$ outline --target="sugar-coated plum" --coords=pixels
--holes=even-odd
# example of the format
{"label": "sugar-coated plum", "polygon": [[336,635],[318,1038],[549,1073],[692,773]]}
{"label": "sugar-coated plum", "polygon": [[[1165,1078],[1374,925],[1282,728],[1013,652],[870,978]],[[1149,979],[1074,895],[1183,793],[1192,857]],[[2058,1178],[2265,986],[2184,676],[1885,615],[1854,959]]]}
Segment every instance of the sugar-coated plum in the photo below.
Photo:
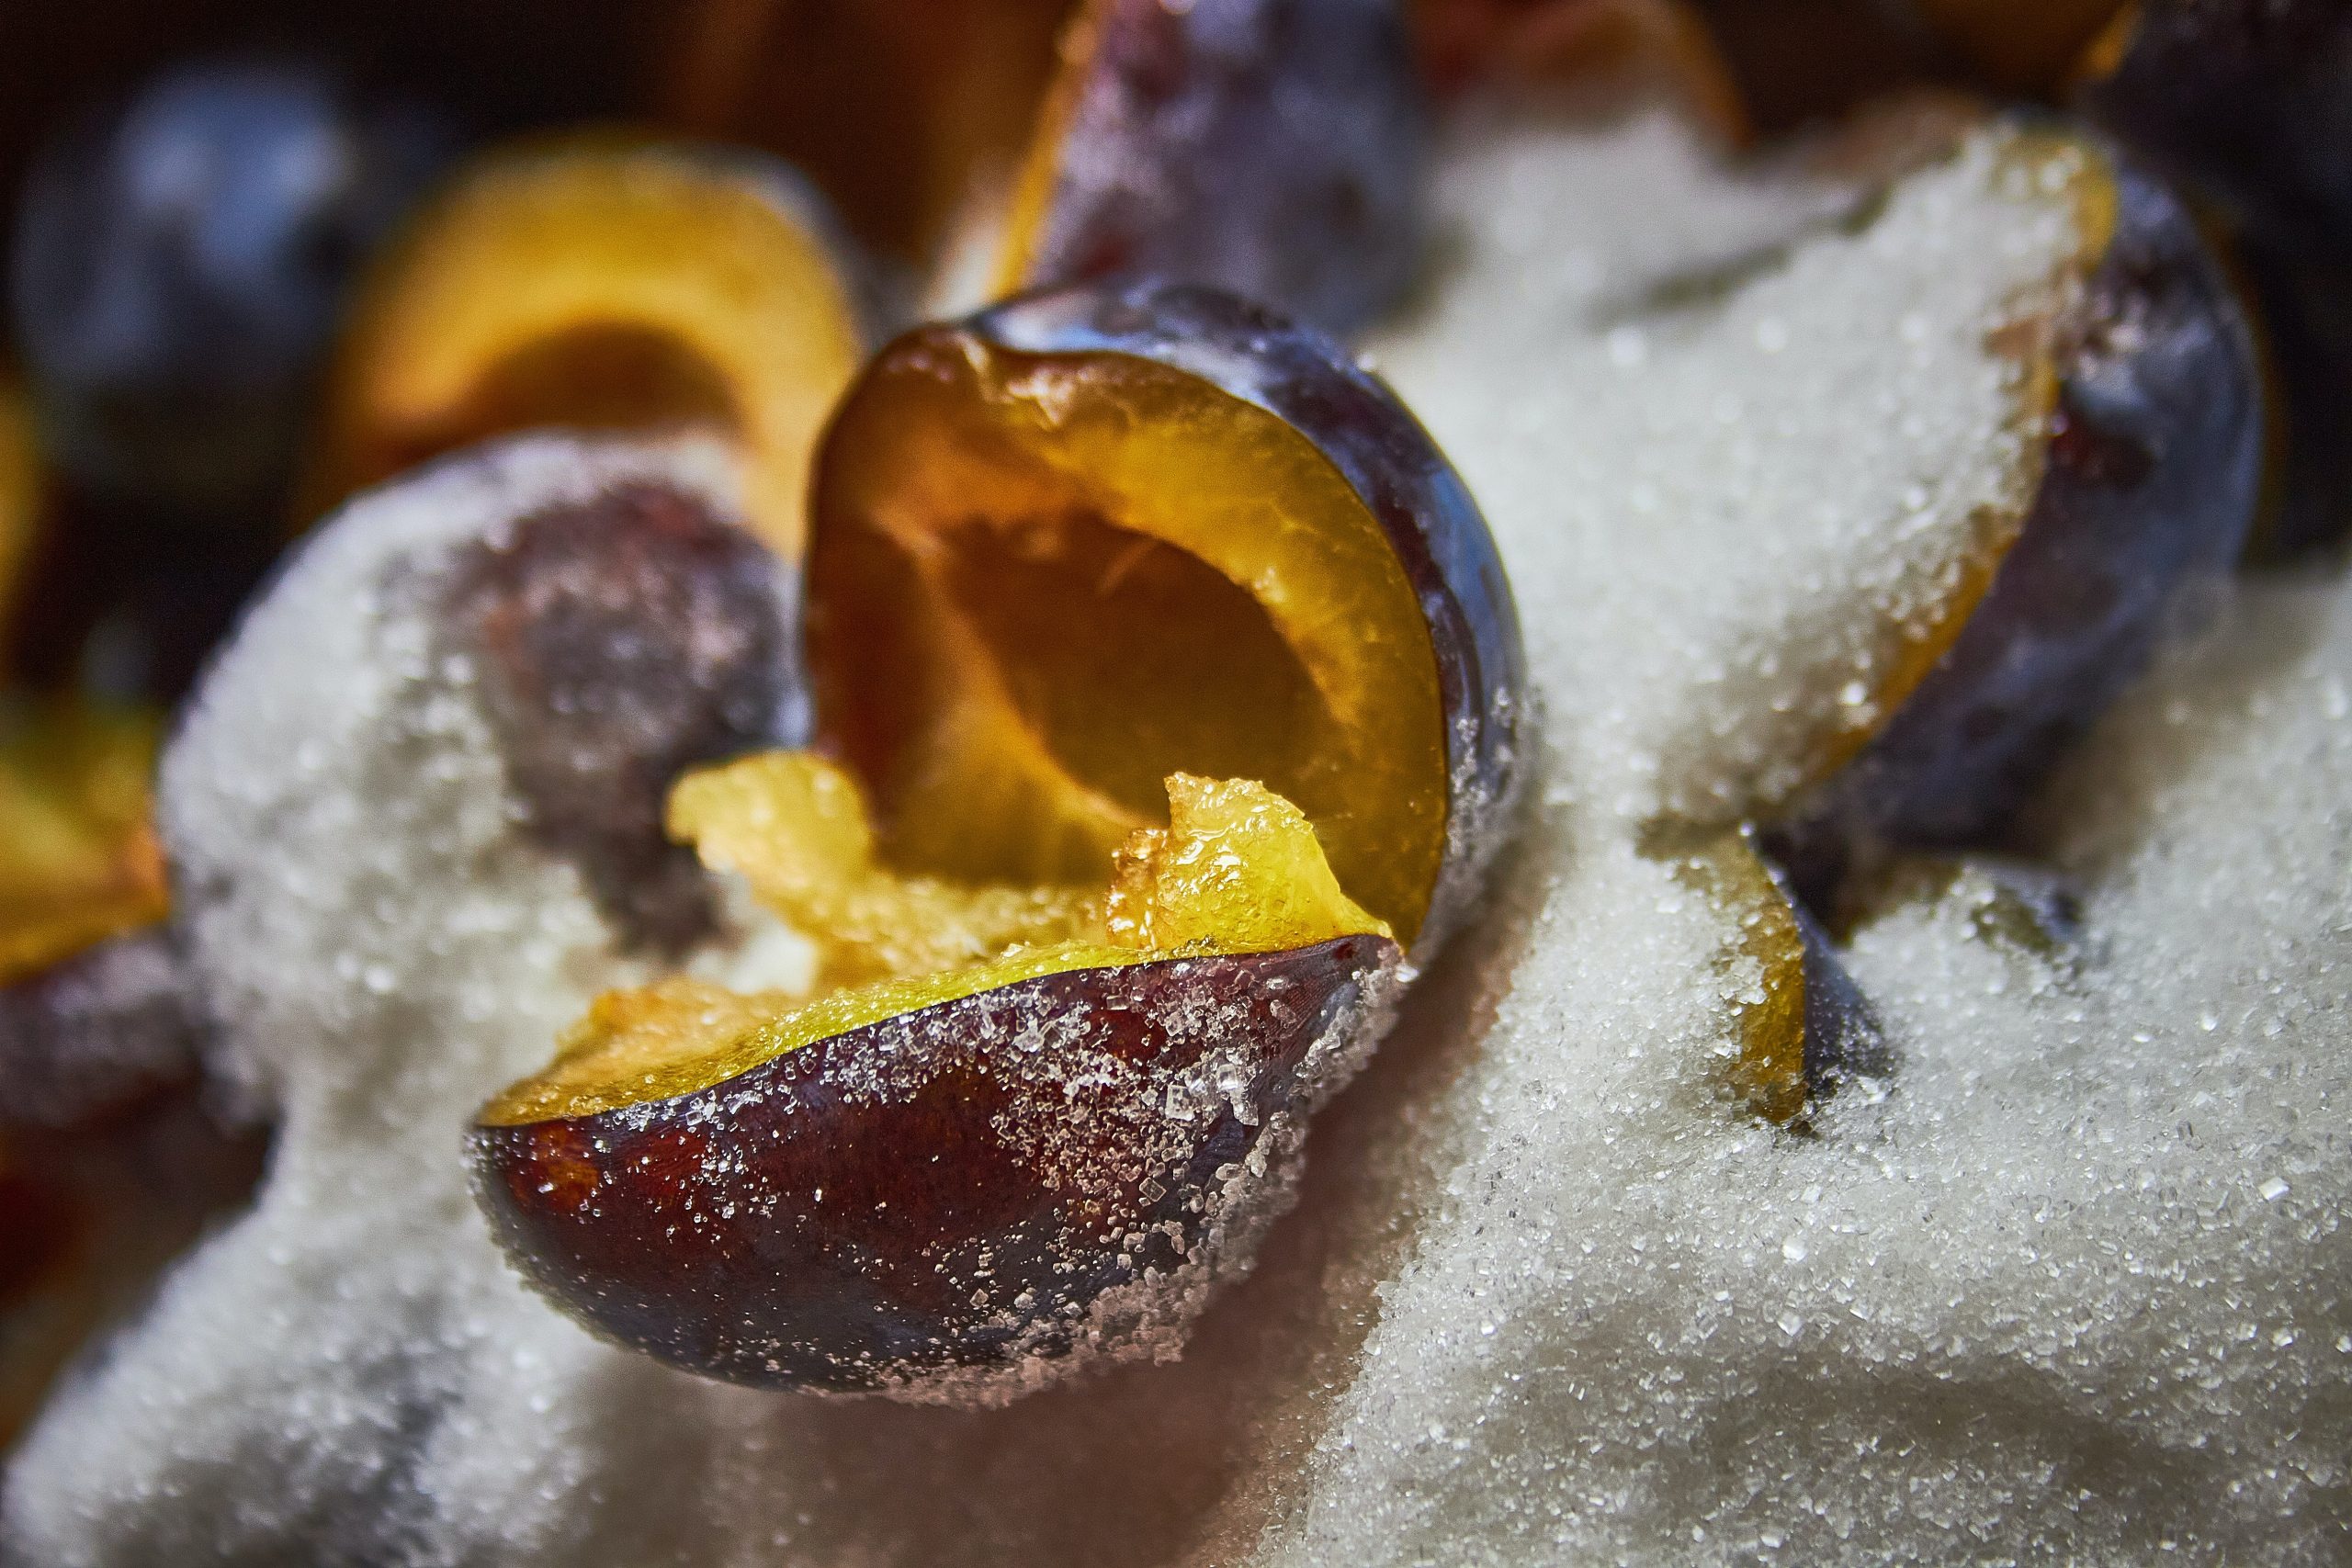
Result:
{"label": "sugar-coated plum", "polygon": [[1519,627],[1490,537],[1464,490],[1408,412],[1326,339],[1206,288],[1142,284],[1052,292],[898,339],[852,388],[820,454],[806,587],[817,753],[778,753],[687,776],[671,797],[669,828],[817,947],[815,992],[737,994],[684,975],[600,999],[544,1070],[492,1100],[473,1136],[478,1196],[519,1268],[598,1331],[696,1371],[741,1381],[974,1404],[1011,1398],[1094,1360],[1172,1351],[1213,1284],[1243,1268],[1288,1195],[1305,1119],[1371,1052],[1407,974],[1466,913],[1516,812],[1523,710]]}
{"label": "sugar-coated plum", "polygon": [[33,166],[17,215],[11,299],[15,331],[55,460],[93,489],[169,508],[212,513],[267,509],[284,480],[306,425],[318,367],[356,268],[419,195],[444,158],[451,138],[434,115],[410,104],[368,102],[319,67],[285,61],[224,60],[178,65],[153,78],[121,104],[51,141]]}
{"label": "sugar-coated plum", "polygon": [[1955,586],[1939,653],[1880,698],[1884,719],[1843,765],[1801,800],[1770,837],[1802,893],[1826,913],[1848,865],[1886,845],[1967,845],[1996,837],[2063,750],[2138,674],[2187,593],[2219,578],[2243,549],[2261,487],[2261,394],[2249,336],[2231,288],[2188,212],[2166,186],[2130,162],[2082,141],[2086,201],[2098,227],[2079,288],[2024,354],[2050,378],[2051,401],[2040,439],[2040,480],[2023,521],[2004,548]]}
{"label": "sugar-coated plum", "polygon": [[1392,943],[1356,935],[1291,952],[1182,959],[1043,976],[907,1013],[771,1057],[708,1092],[590,1115],[478,1129],[477,1156],[496,1171],[484,1199],[503,1242],[544,1291],[610,1336],[694,1370],[748,1382],[931,1393],[1013,1393],[1052,1376],[1048,1361],[1168,1325],[1188,1304],[1158,1299],[1221,1251],[1246,1247],[1269,1213],[1270,1162],[1292,1157],[1311,1081],[1304,1058],[1356,1028]]}
{"label": "sugar-coated plum", "polygon": [[2352,264],[2352,10],[2336,0],[2135,0],[2088,55],[2077,92],[2082,109],[2140,154],[2221,203],[2242,228],[2308,258]]}
{"label": "sugar-coated plum", "polygon": [[1003,290],[1142,276],[1219,287],[1342,334],[1364,325],[1410,283],[1421,261],[1427,120],[1402,7],[1391,0],[1201,0],[1180,7],[1153,0],[1091,0],[1073,26],[1017,192],[998,281]]}
{"label": "sugar-coated plum", "polygon": [[1730,928],[1717,962],[1728,977],[1736,1038],[1725,1076],[1730,1090],[1755,1113],[1777,1123],[1796,1124],[1809,1104],[1853,1076],[1881,1076],[1891,1061],[1878,1020],[1838,961],[1827,936],[1759,848],[1753,829],[1741,828],[1662,852],[1679,880],[1698,892]]}
{"label": "sugar-coated plum", "polygon": [[335,357],[311,502],[319,508],[424,458],[496,434],[543,425],[632,430],[705,422],[729,430],[744,452],[746,504],[759,536],[786,558],[798,553],[809,459],[820,423],[864,354],[856,275],[820,197],[788,167],[769,158],[716,147],[590,136],[496,151],[475,161],[424,211],[370,276]]}
{"label": "sugar-coated plum", "polygon": [[684,769],[779,739],[798,699],[777,563],[753,538],[683,489],[646,484],[613,486],[586,500],[530,512],[458,557],[435,617],[452,651],[472,661],[510,784],[524,803],[528,833],[571,862],[626,948],[674,957],[710,934],[718,920],[710,888],[693,857],[663,834],[663,801],[672,780]]}

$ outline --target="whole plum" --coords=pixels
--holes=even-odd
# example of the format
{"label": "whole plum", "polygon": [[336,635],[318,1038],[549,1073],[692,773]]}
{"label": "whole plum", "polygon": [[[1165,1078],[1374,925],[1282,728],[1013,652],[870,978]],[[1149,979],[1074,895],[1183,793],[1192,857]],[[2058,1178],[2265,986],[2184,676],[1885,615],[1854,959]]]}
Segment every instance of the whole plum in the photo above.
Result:
{"label": "whole plum", "polygon": [[49,444],[61,465],[95,490],[179,510],[213,513],[267,504],[285,477],[305,419],[305,400],[356,267],[416,197],[440,164],[451,136],[434,114],[406,103],[368,103],[318,64],[263,60],[214,60],[177,65],[54,139],[40,152],[25,190],[16,230],[11,311]]}

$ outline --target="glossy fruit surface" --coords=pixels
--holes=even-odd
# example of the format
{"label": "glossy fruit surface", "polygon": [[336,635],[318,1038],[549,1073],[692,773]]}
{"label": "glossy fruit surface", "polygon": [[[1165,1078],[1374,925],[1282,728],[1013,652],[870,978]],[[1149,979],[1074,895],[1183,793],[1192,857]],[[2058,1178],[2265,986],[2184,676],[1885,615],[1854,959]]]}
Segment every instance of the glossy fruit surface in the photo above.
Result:
{"label": "glossy fruit surface", "polygon": [[[590,1117],[477,1129],[484,1204],[510,1250],[545,1290],[611,1336],[695,1370],[751,1382],[853,1390],[891,1387],[940,1369],[992,1363],[1018,1380],[1021,1357],[1052,1358],[1169,1312],[1143,1288],[1148,1272],[1173,1278],[1240,1214],[1262,1174],[1261,1131],[1302,1111],[1298,1069],[1309,1050],[1345,1025],[1388,943],[1365,935],[1281,953],[1189,959],[1039,976],[880,1021],[775,1057],[729,1081],[723,1097],[687,1096]],[[1207,1017],[1215,1030],[1170,1027]]]}
{"label": "glossy fruit surface", "polygon": [[316,373],[355,270],[416,198],[445,156],[449,138],[433,117],[411,106],[368,103],[322,69],[287,62],[220,61],[175,66],[148,82],[125,103],[50,143],[32,170],[17,216],[11,299],[16,331],[56,460],[94,489],[189,512],[236,513],[271,505],[307,424]]}
{"label": "glossy fruit surface", "polygon": [[1148,286],[1050,293],[902,338],[876,360],[842,404],[817,479],[817,541],[808,563],[808,639],[820,732],[872,787],[886,849],[905,864],[971,879],[1084,882],[1157,807],[1161,779],[1178,770],[1258,779],[1304,809],[1348,889],[1412,945],[1427,922],[1442,931],[1474,886],[1508,805],[1524,682],[1515,611],[1489,536],[1466,491],[1407,411],[1327,341],[1211,290]]}
{"label": "glossy fruit surface", "polygon": [[1113,278],[1148,277],[1221,287],[1339,334],[1366,324],[1410,282],[1421,260],[1426,119],[1402,8],[1385,0],[1202,0],[1178,8],[1154,0],[1093,0],[1079,16],[1023,174],[999,279],[1000,291]]}
{"label": "glossy fruit surface", "polygon": [[1396,400],[1327,342],[1216,293],[1158,287],[1050,294],[899,339],[865,374],[827,433],[806,583],[819,753],[768,753],[688,775],[671,796],[669,829],[816,947],[813,991],[740,995],[683,975],[600,999],[548,1066],[486,1105],[473,1141],[480,1197],[518,1266],[599,1331],[695,1370],[746,1381],[983,1403],[1012,1396],[1089,1361],[1167,1348],[1283,1206],[1303,1120],[1374,1048],[1409,949],[1426,954],[1465,910],[1515,807],[1521,670],[1515,618],[1483,525],[1440,455]]}
{"label": "glossy fruit surface", "polygon": [[2218,578],[2242,551],[2261,485],[2262,415],[2251,344],[2232,290],[2178,198],[2137,166],[2081,142],[2099,225],[2079,289],[2028,355],[2046,364],[2051,389],[2039,484],[2023,524],[1952,602],[1948,637],[1928,645],[1931,659],[1882,700],[1886,718],[1772,836],[1804,896],[1825,902],[1857,847],[1980,843],[1999,831],[2064,750],[2142,670],[2185,592]]}
{"label": "glossy fruit surface", "polygon": [[730,431],[744,446],[746,502],[759,535],[787,559],[799,552],[808,466],[820,423],[864,352],[855,299],[820,203],[790,169],[769,159],[717,149],[591,139],[494,152],[476,162],[424,212],[369,279],[336,357],[315,500],[321,506],[431,456],[501,433],[543,424],[628,429],[707,422]]}

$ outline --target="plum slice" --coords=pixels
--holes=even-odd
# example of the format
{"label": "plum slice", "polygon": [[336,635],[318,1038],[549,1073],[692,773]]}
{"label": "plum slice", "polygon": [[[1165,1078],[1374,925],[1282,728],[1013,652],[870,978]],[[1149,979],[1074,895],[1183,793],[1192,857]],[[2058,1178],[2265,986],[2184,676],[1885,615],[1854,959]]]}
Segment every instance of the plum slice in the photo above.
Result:
{"label": "plum slice", "polygon": [[745,504],[755,533],[787,559],[798,554],[808,461],[824,415],[863,355],[863,329],[852,274],[819,197],[784,164],[718,148],[584,137],[492,152],[474,162],[425,211],[374,272],[355,308],[331,383],[314,499],[320,507],[435,454],[501,433],[546,424],[619,429],[707,422],[729,429],[745,451]]}
{"label": "plum slice", "polygon": [[555,1302],[605,1334],[695,1371],[745,1382],[965,1402],[1006,1399],[1097,1359],[1173,1353],[1211,1283],[1247,1267],[1262,1230],[1285,1205],[1305,1119],[1370,1052],[1410,970],[1465,913],[1516,813],[1523,681],[1517,620],[1484,524],[1442,457],[1394,397],[1324,340],[1220,293],[1143,285],[1057,292],[899,338],[851,389],[820,454],[806,591],[818,751],[763,753],[687,775],[671,795],[669,829],[815,946],[814,988],[741,993],[686,974],[600,998],[546,1069],[492,1100],[472,1135],[479,1197],[512,1258]]}
{"label": "plum slice", "polygon": [[1774,852],[1815,908],[1833,911],[1842,877],[1888,847],[1979,846],[1996,840],[2061,753],[2143,669],[2187,591],[2217,579],[2242,552],[2256,510],[2261,470],[2262,400],[2249,336],[2232,289],[2187,209],[2164,184],[2092,140],[2052,141],[2075,171],[2084,244],[2053,312],[2016,327],[2038,411],[2030,426],[2038,477],[2018,523],[1984,537],[1949,582],[1934,613],[1935,628],[1883,673],[1861,711],[1876,717],[1831,749],[1837,765],[1793,803],[1770,833]]}
{"label": "plum slice", "polygon": [[1891,1060],[1877,1016],[1838,962],[1828,937],[1759,848],[1752,827],[1698,839],[1664,856],[1679,879],[1702,896],[1729,927],[1717,960],[1733,1015],[1735,1053],[1726,1066],[1727,1088],[1756,1114],[1785,1125],[1798,1125],[1810,1104],[1850,1077],[1883,1075]]}
{"label": "plum slice", "polygon": [[1429,130],[1402,6],[1392,0],[1204,0],[1180,6],[1155,0],[1091,0],[1073,23],[1015,195],[997,281],[1002,290],[1141,276],[1220,287],[1270,305],[1332,333],[1347,333],[1368,322],[1411,282],[1421,258],[1421,188]]}

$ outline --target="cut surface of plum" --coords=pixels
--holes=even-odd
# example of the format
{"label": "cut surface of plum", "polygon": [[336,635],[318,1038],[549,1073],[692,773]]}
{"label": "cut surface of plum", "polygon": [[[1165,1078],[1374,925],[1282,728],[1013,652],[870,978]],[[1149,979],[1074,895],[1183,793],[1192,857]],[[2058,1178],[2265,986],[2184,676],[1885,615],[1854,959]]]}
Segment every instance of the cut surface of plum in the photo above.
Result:
{"label": "cut surface of plum", "polygon": [[0,984],[14,983],[107,938],[160,920],[170,905],[163,857],[151,820],[150,780],[160,728],[152,715],[56,703],[44,708],[0,708]]}
{"label": "cut surface of plum", "polygon": [[808,460],[823,417],[862,356],[862,332],[853,284],[819,198],[785,165],[737,151],[607,138],[518,147],[478,159],[424,212],[374,273],[355,309],[330,387],[322,457],[314,487],[321,505],[428,457],[497,434],[542,424],[627,429],[708,423],[731,432],[746,453],[746,502],[756,533],[787,559],[798,554]]}
{"label": "cut surface of plum", "polygon": [[[1167,780],[1170,827],[1138,829],[1113,859],[1108,888],[1090,897],[1057,890],[963,886],[925,877],[900,878],[876,865],[854,783],[808,753],[769,753],[682,781],[671,820],[713,867],[744,874],[760,899],[819,943],[820,991],[806,1001],[777,994],[748,998],[691,979],[669,979],[644,992],[608,994],[563,1043],[548,1072],[512,1087],[482,1110],[484,1125],[511,1125],[583,1116],[706,1090],[794,1050],[978,993],[1049,976],[1193,957],[1264,953],[1391,931],[1341,891],[1298,808],[1250,781],[1208,781],[1179,773]],[[843,975],[873,977],[842,986]]]}
{"label": "cut surface of plum", "polygon": [[1149,287],[1048,294],[899,339],[867,369],[839,412],[817,479],[807,615],[819,728],[872,786],[885,851],[908,865],[975,879],[1082,880],[1158,807],[1159,780],[1177,770],[1258,779],[1306,812],[1342,884],[1410,944],[1480,864],[1516,745],[1521,678],[1515,612],[1476,507],[1407,411],[1324,341],[1205,290]]}
{"label": "cut surface of plum", "polygon": [[[966,1402],[1011,1398],[1095,1359],[1173,1353],[1210,1283],[1240,1270],[1287,1193],[1302,1119],[1370,1054],[1407,968],[1463,915],[1513,812],[1521,707],[1517,624],[1482,521],[1410,415],[1329,343],[1220,294],[1156,285],[1050,294],[894,343],[851,391],[820,455],[806,594],[818,750],[763,754],[685,776],[671,795],[669,830],[815,948],[814,989],[745,995],[684,973],[599,999],[546,1069],[491,1100],[472,1137],[480,1198],[519,1267],[594,1328],[702,1372],[752,1381]],[[658,1159],[639,1134],[672,1122],[700,1130]]]}

